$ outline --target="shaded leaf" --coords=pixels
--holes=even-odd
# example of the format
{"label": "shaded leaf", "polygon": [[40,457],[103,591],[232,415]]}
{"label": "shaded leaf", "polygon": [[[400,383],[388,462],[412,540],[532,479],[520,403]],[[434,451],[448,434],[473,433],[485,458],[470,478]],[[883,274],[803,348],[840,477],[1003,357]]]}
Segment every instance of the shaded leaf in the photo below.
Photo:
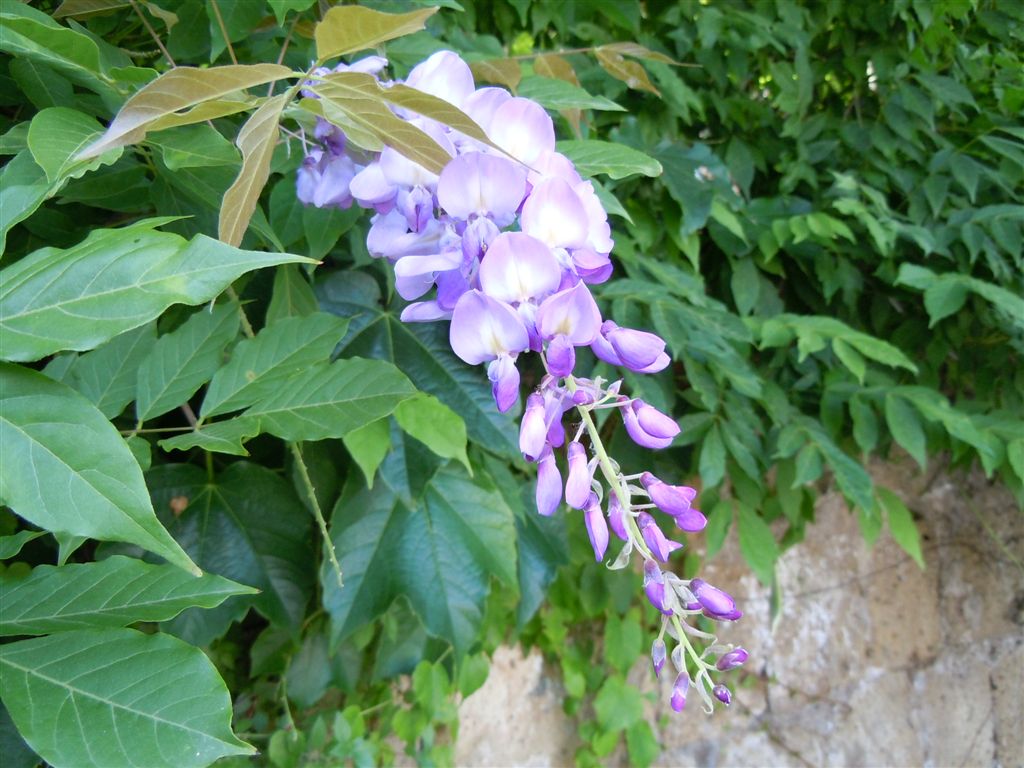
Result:
{"label": "shaded leaf", "polygon": [[180,567],[195,572],[197,568],[155,517],[139,466],[115,427],[88,401],[72,389],[35,372],[16,366],[0,363],[0,452],[4,457],[0,471],[0,496],[18,515],[47,530],[84,537],[132,543],[161,556]]}
{"label": "shaded leaf", "polygon": [[135,558],[116,556],[96,562],[59,566],[36,566],[26,579],[0,575],[4,596],[0,609],[0,635],[37,635],[69,630],[105,627],[122,627],[138,621],[155,622],[172,618],[185,609],[193,606],[211,608],[233,595],[256,593],[253,589],[211,574],[204,574],[198,578],[174,566],[149,564]]}
{"label": "shaded leaf", "polygon": [[92,351],[77,357],[72,365],[66,382],[85,396],[108,418],[112,419],[121,414],[126,406],[135,399],[138,369],[151,352],[157,337],[155,323],[150,322],[138,328],[119,335]]}
{"label": "shaded leaf", "polygon": [[0,682],[4,702],[22,736],[46,761],[56,766],[85,766],[138,765],[174,767],[204,766],[224,755],[252,755],[256,750],[234,737],[230,727],[232,711],[230,696],[214,665],[202,651],[165,634],[149,635],[127,629],[69,631],[0,646],[0,666],[5,670]]}
{"label": "shaded leaf", "polygon": [[243,447],[243,443],[261,433],[259,419],[238,417],[224,421],[206,424],[189,432],[182,433],[174,437],[160,440],[158,444],[164,451],[187,450],[198,447],[206,451],[241,456],[249,455],[247,450]]}
{"label": "shaded leaf", "polygon": [[177,130],[162,130],[147,137],[146,143],[161,150],[163,161],[167,168],[173,171],[181,168],[223,165],[236,165],[239,161],[238,153],[229,141],[218,131],[209,125],[190,125]]}
{"label": "shaded leaf", "polygon": [[591,109],[607,111],[625,111],[625,109],[613,101],[602,96],[594,96],[583,88],[561,79],[536,76],[531,76],[524,79],[520,85],[518,95],[524,98],[529,98],[550,109]]}
{"label": "shaded leaf", "polygon": [[0,537],[0,560],[4,560],[12,558],[18,555],[25,544],[46,534],[46,531],[38,531],[24,530],[12,535]]}
{"label": "shaded leaf", "polygon": [[102,132],[102,128],[95,119],[78,111],[64,107],[52,107],[39,112],[33,117],[28,134],[28,146],[36,162],[43,170],[51,183],[59,183],[71,178],[76,178],[103,165],[115,162],[124,151],[120,148],[114,148],[89,160],[80,160],[76,156],[80,150]]}
{"label": "shaded leaf", "polygon": [[[270,303],[268,307],[265,322],[268,326],[287,318],[311,315],[318,310],[317,301],[309,282],[296,265],[287,264],[276,268]],[[294,194],[289,183],[289,193],[294,199]]]}
{"label": "shaded leaf", "polygon": [[760,582],[769,587],[773,582],[775,564],[780,554],[779,547],[771,530],[764,521],[754,510],[745,504],[740,502],[738,520],[740,549],[744,559],[754,572]]}
{"label": "shaded leaf", "polygon": [[660,92],[651,82],[646,72],[641,65],[634,61],[628,61],[613,47],[601,46],[595,49],[596,58],[604,70],[613,77],[625,83],[631,89],[646,91],[660,96]]}
{"label": "shaded leaf", "polygon": [[389,419],[383,418],[352,431],[345,435],[342,439],[346,448],[364,475],[368,489],[373,489],[375,474],[391,448]]}
{"label": "shaded leaf", "polygon": [[54,185],[49,182],[43,169],[35,162],[29,149],[26,148],[17,153],[0,171],[0,253],[6,249],[6,236],[12,227],[32,215],[44,201],[59,189],[59,185]]}
{"label": "shaded leaf", "polygon": [[894,440],[909,453],[922,468],[926,467],[927,457],[926,439],[920,416],[915,408],[903,398],[892,393],[888,393],[885,397],[884,410],[887,424]]}

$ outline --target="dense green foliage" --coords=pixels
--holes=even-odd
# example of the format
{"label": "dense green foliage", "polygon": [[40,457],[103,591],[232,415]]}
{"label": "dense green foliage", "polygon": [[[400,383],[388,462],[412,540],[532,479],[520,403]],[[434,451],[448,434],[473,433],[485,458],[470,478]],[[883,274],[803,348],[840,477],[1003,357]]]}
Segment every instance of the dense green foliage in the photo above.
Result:
{"label": "dense green foliage", "polygon": [[[700,487],[711,557],[733,527],[752,571],[770,587],[776,558],[813,523],[814,498],[831,482],[847,497],[870,543],[884,530],[923,564],[913,517],[892,492],[874,486],[865,462],[904,451],[923,467],[936,456],[962,467],[977,463],[1024,502],[1024,81],[1024,7],[994,0],[664,2],[520,0],[473,2],[363,2],[364,7],[410,14],[390,28],[314,26],[333,3],[304,0],[0,1],[0,236],[0,422],[2,426],[0,624],[3,705],[0,750],[9,766],[36,764],[22,737],[52,765],[125,763],[118,728],[150,729],[147,738],[127,738],[138,764],[268,763],[278,766],[390,762],[397,737],[421,764],[451,764],[458,723],[455,701],[483,684],[492,648],[506,641],[537,645],[562,669],[569,711],[580,716],[580,764],[596,764],[624,741],[632,763],[650,764],[659,744],[625,675],[648,646],[654,610],[636,600],[637,574],[594,566],[579,515],[535,516],[529,467],[518,457],[516,421],[495,411],[485,376],[452,355],[443,325],[403,325],[387,271],[367,255],[365,212],[310,209],[296,201],[294,176],[314,107],[290,97],[313,60],[380,47],[398,78],[432,51],[452,47],[472,62],[479,81],[504,84],[556,111],[561,149],[598,182],[613,219],[617,275],[596,293],[612,318],[663,335],[677,364],[654,377],[625,376],[627,387],[678,418],[684,432],[656,465]],[[386,103],[416,95],[360,93],[355,82],[323,101],[356,143],[388,142],[430,165],[431,145],[394,133]],[[154,114],[122,107],[171,64],[262,66],[178,71]],[[625,468],[650,461],[608,422],[608,444]]]}

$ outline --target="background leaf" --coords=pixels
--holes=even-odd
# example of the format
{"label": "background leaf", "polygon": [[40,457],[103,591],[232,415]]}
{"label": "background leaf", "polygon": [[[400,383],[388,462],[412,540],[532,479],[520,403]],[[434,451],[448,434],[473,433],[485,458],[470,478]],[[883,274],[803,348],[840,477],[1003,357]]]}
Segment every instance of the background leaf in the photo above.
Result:
{"label": "background leaf", "polygon": [[402,14],[384,13],[360,6],[336,6],[327,12],[314,29],[318,60],[322,61],[349,53],[375,47],[384,42],[423,29],[427,19],[436,12],[438,8],[426,8]]}

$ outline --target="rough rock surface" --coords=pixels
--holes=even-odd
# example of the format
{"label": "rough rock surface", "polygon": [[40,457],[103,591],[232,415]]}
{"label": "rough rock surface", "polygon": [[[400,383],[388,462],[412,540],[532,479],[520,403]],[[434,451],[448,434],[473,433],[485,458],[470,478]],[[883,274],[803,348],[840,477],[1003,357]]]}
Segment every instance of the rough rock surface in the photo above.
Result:
{"label": "rough rock surface", "polygon": [[[746,612],[745,620],[722,634],[724,640],[743,644],[752,654],[732,707],[708,719],[695,707],[681,718],[668,710],[669,681],[648,714],[664,748],[657,766],[1024,766],[1024,516],[1007,491],[976,474],[923,474],[911,465],[885,465],[872,469],[877,483],[898,492],[919,521],[927,567],[923,573],[884,532],[873,549],[865,547],[855,520],[837,493],[822,496],[805,541],[782,556],[777,570],[784,597],[782,614],[772,627],[768,594],[745,567],[733,539],[705,569],[707,579],[735,594]],[[561,686],[536,652],[524,658],[518,649],[500,649],[486,685],[463,704],[456,762],[466,766],[570,766],[576,743],[576,725],[561,712]],[[646,663],[639,663],[631,678],[643,689],[655,689]]]}

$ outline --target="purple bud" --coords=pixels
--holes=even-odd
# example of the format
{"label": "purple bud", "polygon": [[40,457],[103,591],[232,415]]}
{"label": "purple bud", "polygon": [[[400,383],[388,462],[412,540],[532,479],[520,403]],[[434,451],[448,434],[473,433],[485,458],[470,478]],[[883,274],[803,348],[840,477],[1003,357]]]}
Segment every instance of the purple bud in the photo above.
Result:
{"label": "purple bud", "polygon": [[663,575],[658,565],[653,560],[647,559],[644,564],[644,579],[643,584],[646,596],[654,607],[666,615],[672,615],[672,610],[666,606],[665,584]]}
{"label": "purple bud", "polygon": [[536,461],[544,447],[548,429],[545,418],[545,404],[544,399],[540,394],[534,393],[528,397],[525,412],[521,424],[519,443],[521,452],[528,461]]}
{"label": "purple bud", "polygon": [[629,536],[627,526],[626,515],[618,496],[614,489],[609,492],[608,511],[608,515],[610,527],[617,537],[623,541],[629,541]]}
{"label": "purple bud", "polygon": [[730,706],[732,698],[730,690],[725,685],[719,684],[714,686],[712,692],[715,697],[726,706]]}
{"label": "purple bud", "polygon": [[642,401],[628,401],[624,396],[620,400],[621,405],[620,409],[624,424],[629,435],[640,446],[654,450],[667,448],[672,444],[673,436],[663,437],[649,433],[640,423],[638,417],[638,403],[645,405]]}
{"label": "purple bud", "polygon": [[715,667],[721,671],[728,671],[740,667],[748,660],[749,656],[748,652],[742,648],[736,648],[720,656]]}
{"label": "purple bud", "polygon": [[743,613],[737,610],[734,599],[727,593],[714,587],[700,579],[693,579],[689,587],[699,602],[705,613],[709,618],[721,620],[738,620]]}
{"label": "purple bud", "polygon": [[649,472],[645,472],[640,478],[652,501],[660,510],[674,517],[679,528],[688,532],[698,532],[704,529],[707,523],[706,517],[697,510],[692,509],[691,504],[696,495],[696,490],[690,487],[668,485]]}
{"label": "purple bud", "polygon": [[678,675],[673,687],[670,702],[672,709],[676,712],[682,712],[686,704],[686,698],[690,684],[689,678],[685,670]]}
{"label": "purple bud", "polygon": [[562,481],[553,452],[550,447],[545,447],[538,460],[538,470],[536,494],[536,502],[539,514],[543,516],[551,516],[556,510],[562,499]]}
{"label": "purple bud", "polygon": [[605,335],[608,341],[624,365],[628,368],[635,371],[641,371],[648,368],[656,362],[664,352],[665,344],[664,340],[654,334],[620,327],[609,328]]}
{"label": "purple bud", "polygon": [[500,355],[488,365],[488,377],[492,383],[492,393],[499,412],[505,413],[517,402],[519,395],[520,375],[513,358],[507,355]]}
{"label": "purple bud", "polygon": [[633,400],[632,406],[640,426],[646,433],[658,438],[672,439],[681,431],[678,425],[673,419],[642,400]]}
{"label": "purple bud", "polygon": [[653,642],[651,654],[653,666],[656,677],[659,677],[661,671],[665,664],[667,656],[667,650],[665,642],[660,637]]}
{"label": "purple bud", "polygon": [[558,377],[565,377],[571,374],[575,364],[575,355],[574,348],[566,335],[558,334],[549,342],[546,353],[547,367],[551,374]]}
{"label": "purple bud", "polygon": [[596,561],[600,562],[606,553],[609,541],[608,528],[597,495],[592,492],[589,497],[584,512],[584,519],[594,553]]}
{"label": "purple bud", "polygon": [[671,552],[682,547],[680,543],[668,540],[658,526],[653,517],[649,514],[642,512],[637,516],[637,522],[645,542],[655,556],[663,562],[667,562]]}
{"label": "purple bud", "polygon": [[586,451],[582,444],[577,441],[572,441],[568,447],[568,476],[566,484],[565,496],[566,502],[569,506],[578,509],[583,509],[587,503],[591,492],[591,473],[588,467],[588,461]]}

